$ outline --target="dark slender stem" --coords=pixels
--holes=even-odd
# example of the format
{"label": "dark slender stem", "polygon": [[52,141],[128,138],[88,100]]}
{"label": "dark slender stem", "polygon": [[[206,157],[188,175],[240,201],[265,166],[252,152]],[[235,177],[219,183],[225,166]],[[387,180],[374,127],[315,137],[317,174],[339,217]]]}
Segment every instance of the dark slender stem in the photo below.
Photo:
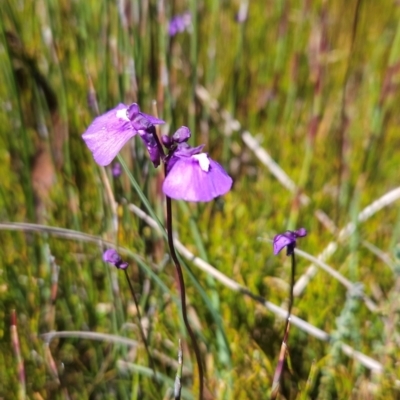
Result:
{"label": "dark slender stem", "polygon": [[157,381],[157,376],[153,359],[151,355],[150,350],[147,343],[147,339],[144,333],[142,326],[142,319],[138,301],[128,274],[127,269],[124,269],[125,275],[132,295],[137,311],[138,318],[139,322],[139,328],[142,340],[145,346],[146,351],[148,356],[148,360],[149,364],[152,369],[154,374],[154,377]]}
{"label": "dark slender stem", "polygon": [[274,400],[277,398],[280,386],[280,382],[284,368],[285,359],[288,347],[288,343],[290,324],[290,318],[293,305],[294,301],[293,291],[294,287],[296,264],[294,249],[292,249],[290,254],[291,254],[292,267],[291,270],[291,279],[290,283],[289,296],[288,313],[285,326],[284,334],[280,351],[278,364],[275,370],[275,373],[273,379],[273,383],[270,398],[270,400]]}
{"label": "dark slender stem", "polygon": [[295,276],[296,262],[294,250],[291,254],[292,267],[291,270],[291,277],[289,293],[289,297],[288,314],[285,329],[285,333],[286,333],[288,326],[290,322],[290,317],[293,305],[294,299],[293,292],[295,281]]}
{"label": "dark slender stem", "polygon": [[199,399],[202,400],[203,398],[203,387],[204,373],[201,358],[200,350],[195,336],[191,328],[188,320],[187,313],[186,299],[184,278],[182,269],[176,254],[174,245],[173,241],[172,224],[172,202],[170,197],[166,196],[167,222],[167,231],[168,243],[170,251],[171,257],[175,265],[177,278],[177,281],[180,294],[182,310],[182,316],[187,330],[191,339],[195,354],[198,367],[199,381]]}

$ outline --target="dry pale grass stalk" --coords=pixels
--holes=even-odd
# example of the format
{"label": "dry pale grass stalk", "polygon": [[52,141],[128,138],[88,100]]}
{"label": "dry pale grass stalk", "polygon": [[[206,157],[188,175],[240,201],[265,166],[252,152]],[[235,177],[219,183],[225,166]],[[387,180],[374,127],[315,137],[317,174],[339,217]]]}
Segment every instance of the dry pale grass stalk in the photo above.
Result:
{"label": "dry pale grass stalk", "polygon": [[[359,213],[357,219],[358,223],[364,222],[379,211],[400,199],[400,187],[397,187],[370,204]],[[335,253],[340,243],[347,239],[355,231],[356,227],[355,223],[351,222],[341,229],[337,237],[337,241],[330,242],[327,246],[317,257],[318,261],[324,262]],[[311,265],[306,271],[298,280],[294,288],[294,295],[299,296],[301,295],[310,281],[315,275],[319,269],[315,265]]]}
{"label": "dry pale grass stalk", "polygon": [[[175,247],[182,256],[193,263],[197,267],[213,277],[225,286],[232,290],[243,294],[251,298],[261,304],[271,312],[283,319],[287,319],[287,311],[284,309],[266,300],[262,297],[253,293],[230,278],[223,274],[208,263],[192,254],[180,241],[174,240]],[[105,241],[98,237],[67,229],[55,227],[25,223],[0,223],[0,230],[12,230],[27,231],[46,232],[61,237],[89,242],[115,247],[113,243]],[[342,344],[343,351],[355,359],[373,372],[382,373],[383,369],[382,364],[366,355],[358,352],[346,345]],[[324,331],[291,314],[291,325],[295,326],[312,336],[323,341],[330,341],[330,335]],[[157,223],[141,209],[130,203],[129,209],[146,222],[153,229],[159,230]],[[47,334],[52,338],[56,335],[68,335],[67,333],[57,332]],[[117,248],[123,254],[128,254],[128,250],[122,247]],[[90,332],[84,332],[85,335],[97,335],[96,333]]]}
{"label": "dry pale grass stalk", "polygon": [[[234,291],[239,292],[251,298],[261,304],[276,315],[283,319],[287,319],[287,311],[280,307],[268,301],[262,297],[253,293],[216,269],[212,265],[197,257],[186,248],[179,240],[174,239],[175,247],[182,256],[193,263],[197,267],[213,277],[225,286]],[[347,345],[342,344],[342,348],[344,353],[354,358],[364,366],[374,372],[378,373],[382,373],[383,367],[379,362],[373,359],[368,356],[356,351]],[[290,318],[291,325],[295,326],[314,337],[324,341],[330,341],[330,335],[324,331],[293,315]],[[159,230],[157,223],[141,209],[131,203],[128,208],[155,230]]]}
{"label": "dry pale grass stalk", "polygon": [[22,400],[26,398],[26,387],[25,374],[24,363],[22,358],[20,345],[17,327],[17,318],[15,310],[11,310],[11,317],[10,332],[12,344],[12,348],[13,348],[17,364],[18,380],[19,385],[18,386],[18,390],[17,394],[18,398]]}

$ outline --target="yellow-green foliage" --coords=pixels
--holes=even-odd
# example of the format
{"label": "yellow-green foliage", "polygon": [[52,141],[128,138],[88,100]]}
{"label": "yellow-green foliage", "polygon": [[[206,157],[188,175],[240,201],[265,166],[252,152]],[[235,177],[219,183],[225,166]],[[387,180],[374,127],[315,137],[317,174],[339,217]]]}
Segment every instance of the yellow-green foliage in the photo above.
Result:
{"label": "yellow-green foliage", "polygon": [[[369,219],[358,224],[358,214],[371,203],[399,185],[399,157],[400,7],[395,1],[300,0],[249,1],[247,21],[235,22],[241,1],[220,1],[0,0],[0,397],[43,399],[159,399],[165,397],[175,378],[178,338],[184,338],[183,398],[196,398],[199,384],[193,352],[181,318],[173,265],[168,260],[165,240],[129,210],[129,202],[145,209],[125,173],[115,180],[105,168],[117,206],[114,213],[103,175],[80,137],[96,114],[87,97],[96,95],[101,113],[121,102],[138,102],[144,112],[154,114],[153,99],[160,117],[168,121],[163,133],[172,133],[182,124],[192,129],[192,144],[206,144],[206,150],[227,169],[235,180],[231,193],[209,204],[174,205],[174,227],[179,238],[192,252],[247,289],[279,306],[286,307],[290,280],[290,258],[273,255],[270,239],[279,232],[304,226],[310,234],[297,245],[316,257],[333,241],[339,241],[338,249],[326,262],[354,283],[359,281],[376,306],[373,311],[325,271],[319,271],[294,303],[294,314],[332,335],[331,343],[322,342],[292,325],[289,337],[290,366],[285,367],[280,397],[290,399],[399,398],[399,260],[395,254],[400,234],[400,212],[395,200]],[[211,399],[261,399],[269,397],[283,335],[284,322],[256,301],[224,286],[188,262],[194,278],[185,270],[190,319],[200,341]],[[79,232],[116,243],[128,250],[129,272],[149,334],[149,342],[162,382],[158,388],[152,379],[137,323],[137,314],[124,274],[102,263],[100,242],[79,237]],[[161,191],[162,171],[154,171],[139,141],[132,140],[121,153],[159,218],[164,220],[164,199]],[[242,140],[242,132],[249,131],[298,187],[294,194],[285,188]],[[42,334],[51,331],[80,331],[117,335],[138,341],[139,348],[81,337],[56,338],[47,346]],[[372,373],[339,350],[342,341],[384,365],[384,374]],[[192,30],[168,38],[168,18],[189,9],[192,14]],[[21,356],[25,367],[25,380],[20,378],[9,318],[15,309]],[[35,234],[25,226],[22,232],[13,232],[6,222],[38,223]],[[69,238],[43,228],[43,224],[75,231]],[[309,262],[298,257],[296,280],[309,268]],[[354,233],[340,241],[340,230],[353,221]],[[335,226],[331,230],[318,217],[323,211]],[[300,195],[308,196],[308,204],[302,203]]]}

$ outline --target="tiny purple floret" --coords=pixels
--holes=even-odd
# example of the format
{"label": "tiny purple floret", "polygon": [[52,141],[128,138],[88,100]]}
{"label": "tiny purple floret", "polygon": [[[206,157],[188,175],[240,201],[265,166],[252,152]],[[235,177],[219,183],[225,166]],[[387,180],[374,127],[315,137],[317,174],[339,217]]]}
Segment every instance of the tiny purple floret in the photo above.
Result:
{"label": "tiny purple floret", "polygon": [[109,263],[113,265],[119,269],[125,269],[127,268],[129,264],[128,263],[123,261],[117,251],[113,249],[109,249],[104,252],[102,257],[104,261]]}
{"label": "tiny purple floret", "polygon": [[301,228],[295,231],[286,231],[285,233],[279,234],[275,236],[273,242],[274,254],[276,255],[285,247],[287,247],[287,255],[293,254],[296,246],[296,239],[307,235],[307,232],[305,228]]}
{"label": "tiny purple floret", "polygon": [[190,12],[186,12],[182,14],[174,16],[170,21],[168,30],[171,37],[176,35],[177,33],[181,33],[188,29],[191,25],[191,16]]}
{"label": "tiny purple floret", "polygon": [[187,142],[190,137],[191,137],[191,133],[189,128],[185,126],[181,126],[174,134],[172,137],[173,142],[178,143],[180,143]]}
{"label": "tiny purple floret", "polygon": [[122,167],[120,163],[118,162],[114,162],[116,163],[113,163],[112,169],[111,171],[114,178],[118,178],[122,173]]}

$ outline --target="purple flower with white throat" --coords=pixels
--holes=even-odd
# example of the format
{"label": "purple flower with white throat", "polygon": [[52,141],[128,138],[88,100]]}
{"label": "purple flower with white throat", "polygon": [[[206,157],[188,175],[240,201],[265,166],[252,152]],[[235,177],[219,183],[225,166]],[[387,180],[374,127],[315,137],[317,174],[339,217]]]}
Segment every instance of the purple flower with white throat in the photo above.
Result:
{"label": "purple flower with white throat", "polygon": [[274,254],[277,255],[283,248],[287,247],[287,255],[293,254],[296,246],[296,242],[297,238],[304,237],[308,234],[305,228],[301,228],[295,231],[287,231],[284,233],[276,235],[273,240]]}
{"label": "purple flower with white throat", "polygon": [[200,152],[204,146],[199,146],[195,148],[189,146],[186,142],[190,137],[190,130],[186,127],[182,127],[169,139],[163,138],[164,144],[171,149],[166,161],[167,163],[167,174],[163,184],[163,191],[169,197],[174,199],[195,202],[206,202],[211,200],[226,193],[231,189],[232,183],[232,179],[225,171],[222,166],[210,158],[208,154]]}
{"label": "purple flower with white throat", "polygon": [[[149,115],[141,112],[139,107],[135,102],[129,106],[120,103],[117,107],[96,118],[91,124],[82,136],[83,139],[92,153],[95,160],[99,165],[104,166],[109,165],[125,144],[133,137],[138,133],[147,146],[146,139],[142,137],[154,129],[154,125],[163,124],[164,121]],[[155,164],[160,160],[153,156]]]}
{"label": "purple flower with white throat", "polygon": [[120,256],[115,249],[109,249],[104,252],[102,257],[104,261],[113,265],[119,269],[125,269],[127,268],[129,264],[128,263],[123,261]]}

